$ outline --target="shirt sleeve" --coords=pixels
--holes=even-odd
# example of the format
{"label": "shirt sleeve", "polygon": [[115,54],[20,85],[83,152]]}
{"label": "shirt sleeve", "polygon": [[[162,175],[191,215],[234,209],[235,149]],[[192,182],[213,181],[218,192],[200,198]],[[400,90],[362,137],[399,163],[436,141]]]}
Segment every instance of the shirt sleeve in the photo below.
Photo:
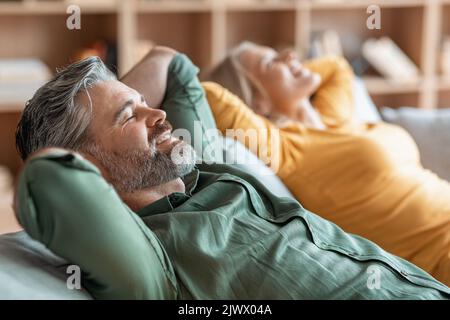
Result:
{"label": "shirt sleeve", "polygon": [[57,255],[78,266],[82,270],[81,283],[96,299],[172,299],[177,297],[177,286],[171,264],[158,239],[145,225],[121,200],[111,185],[105,181],[96,167],[82,157],[67,152],[49,154],[31,159],[25,166],[20,176],[16,199],[18,205],[17,214],[20,222],[31,237],[41,242]]}
{"label": "shirt sleeve", "polygon": [[162,105],[162,109],[167,113],[167,119],[173,127],[175,136],[182,136],[184,140],[193,146],[196,151],[198,156],[204,160],[211,161],[222,161],[221,152],[212,152],[217,150],[218,136],[216,124],[203,89],[198,79],[197,75],[199,70],[186,55],[179,53],[174,57],[169,66],[166,93]]}
{"label": "shirt sleeve", "polygon": [[328,56],[311,60],[304,63],[305,67],[316,73],[320,74],[322,81],[320,86],[313,96],[312,101],[313,106],[318,110],[324,123],[331,128],[337,128],[348,125],[353,121],[354,113],[354,107],[352,87],[353,85],[353,72],[351,67],[347,61],[342,57],[334,56]]}

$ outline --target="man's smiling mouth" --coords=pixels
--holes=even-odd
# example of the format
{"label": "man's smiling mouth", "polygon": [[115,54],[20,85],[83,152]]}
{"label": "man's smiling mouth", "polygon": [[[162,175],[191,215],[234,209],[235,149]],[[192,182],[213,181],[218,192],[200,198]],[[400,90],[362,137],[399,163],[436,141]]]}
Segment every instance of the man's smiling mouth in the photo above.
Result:
{"label": "man's smiling mouth", "polygon": [[165,132],[158,136],[158,137],[155,142],[156,142],[156,146],[157,145],[164,143],[167,140],[171,138],[172,138],[171,132],[169,131],[167,131]]}

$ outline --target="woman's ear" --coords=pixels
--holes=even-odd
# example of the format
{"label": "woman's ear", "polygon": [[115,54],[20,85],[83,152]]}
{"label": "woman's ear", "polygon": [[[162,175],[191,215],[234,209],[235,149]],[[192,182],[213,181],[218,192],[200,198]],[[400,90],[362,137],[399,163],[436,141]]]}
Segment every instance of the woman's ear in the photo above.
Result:
{"label": "woman's ear", "polygon": [[266,117],[270,115],[272,111],[272,109],[270,101],[259,92],[260,91],[254,90],[252,97],[251,107],[255,113]]}

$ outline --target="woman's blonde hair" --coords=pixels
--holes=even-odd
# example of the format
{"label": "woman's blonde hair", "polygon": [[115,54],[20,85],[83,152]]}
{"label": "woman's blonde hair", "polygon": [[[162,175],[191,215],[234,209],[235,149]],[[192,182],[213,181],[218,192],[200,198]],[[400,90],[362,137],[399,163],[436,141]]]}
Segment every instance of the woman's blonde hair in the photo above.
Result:
{"label": "woman's blonde hair", "polygon": [[257,46],[257,44],[248,41],[244,41],[232,49],[222,61],[208,72],[201,80],[215,82],[221,85],[236,95],[248,106],[252,108],[255,112],[265,114],[269,110],[263,110],[262,105],[255,100],[255,93],[259,93],[265,98],[266,102],[271,102],[259,81],[256,79],[245,69],[240,61],[240,56],[244,50]]}

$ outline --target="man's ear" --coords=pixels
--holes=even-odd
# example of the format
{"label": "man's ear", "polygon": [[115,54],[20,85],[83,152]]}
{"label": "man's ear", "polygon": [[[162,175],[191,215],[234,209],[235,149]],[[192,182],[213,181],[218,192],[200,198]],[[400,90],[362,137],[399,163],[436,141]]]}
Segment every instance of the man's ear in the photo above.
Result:
{"label": "man's ear", "polygon": [[266,117],[270,115],[272,111],[272,109],[271,102],[261,93],[257,90],[253,90],[252,100],[251,104],[253,105],[249,106],[254,110],[254,112],[258,114]]}
{"label": "man's ear", "polygon": [[108,170],[102,164],[99,159],[98,159],[92,154],[88,152],[84,151],[78,151],[79,155],[86,160],[87,160],[94,165],[95,165],[100,172],[103,177],[104,178],[108,181],[110,181]]}

